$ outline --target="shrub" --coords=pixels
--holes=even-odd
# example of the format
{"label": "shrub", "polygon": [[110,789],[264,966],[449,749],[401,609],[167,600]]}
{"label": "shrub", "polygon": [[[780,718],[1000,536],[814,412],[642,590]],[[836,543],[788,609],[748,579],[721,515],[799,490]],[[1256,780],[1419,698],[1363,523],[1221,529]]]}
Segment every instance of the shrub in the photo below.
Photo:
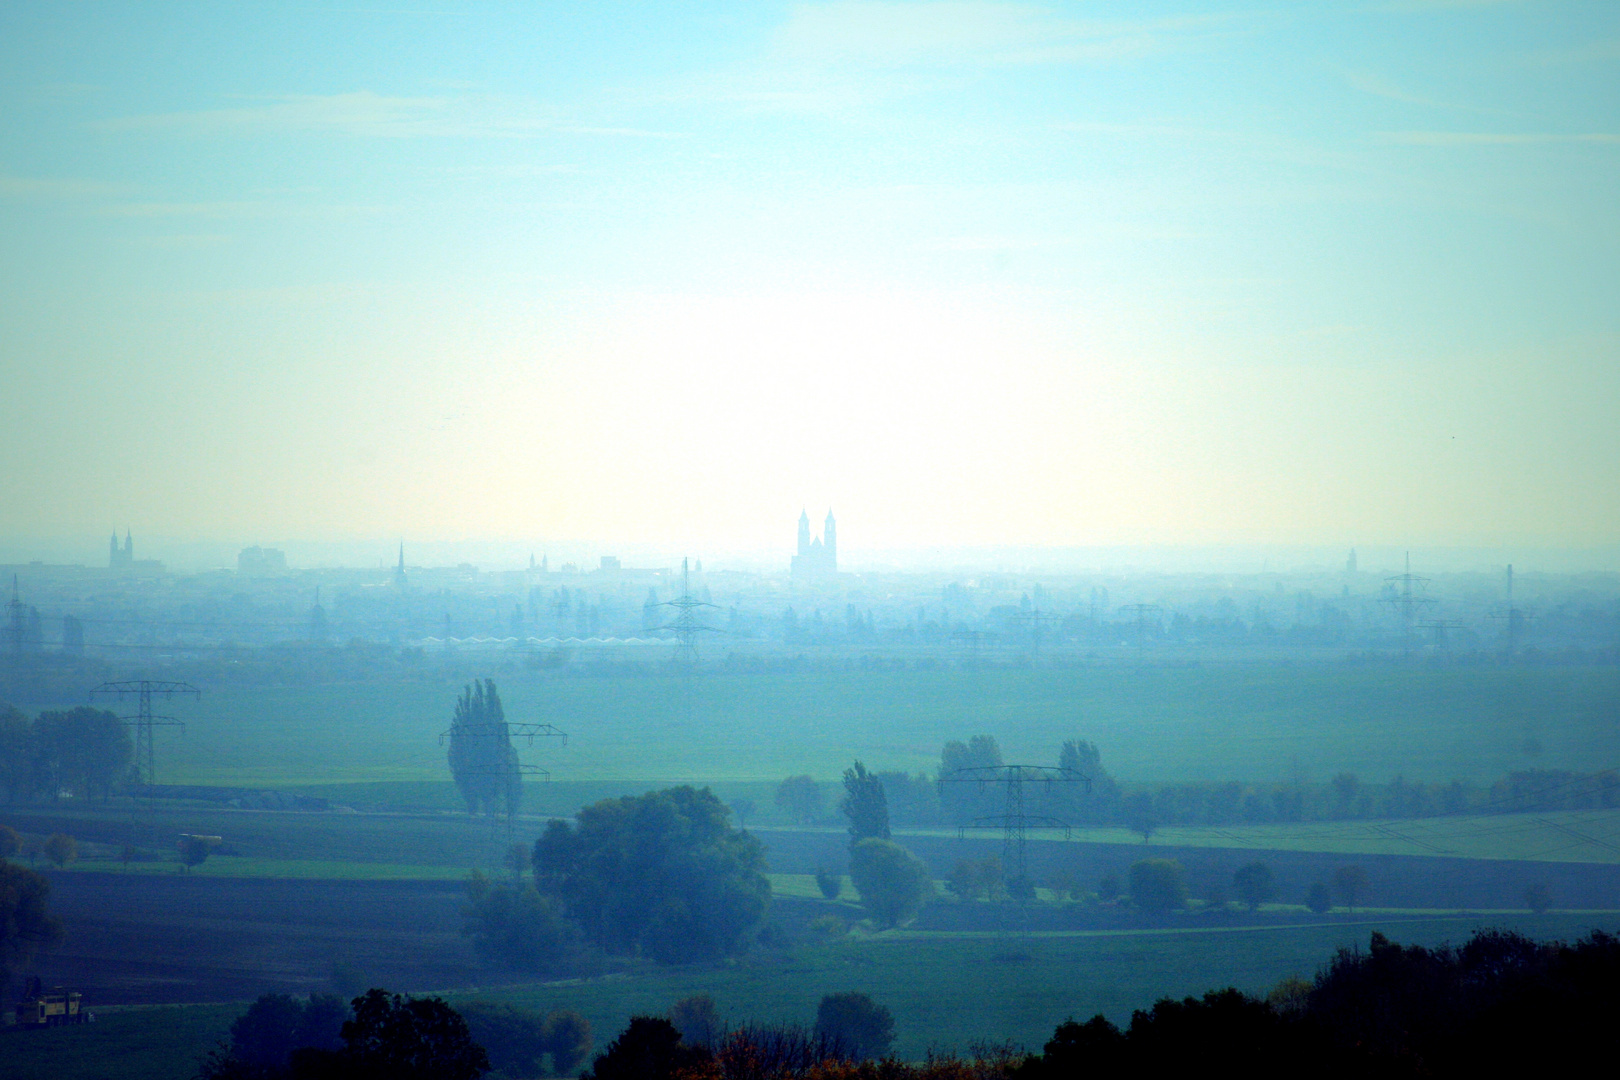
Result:
{"label": "shrub", "polygon": [[933,892],[933,884],[926,865],[892,841],[868,837],[852,847],[850,875],[865,907],[880,926],[891,927],[912,918]]}
{"label": "shrub", "polygon": [[887,1053],[893,1041],[893,1018],[889,1009],[877,1003],[863,993],[845,992],[823,996],[818,1006],[815,1033],[835,1048],[837,1053],[856,1061],[881,1057]]}
{"label": "shrub", "polygon": [[1164,859],[1146,859],[1133,864],[1129,873],[1129,889],[1132,902],[1142,910],[1158,912],[1181,908],[1185,905],[1187,895],[1183,869],[1178,862]]}
{"label": "shrub", "polygon": [[842,875],[834,871],[822,868],[818,868],[815,873],[815,880],[819,890],[825,899],[832,900],[837,899],[842,889]]}

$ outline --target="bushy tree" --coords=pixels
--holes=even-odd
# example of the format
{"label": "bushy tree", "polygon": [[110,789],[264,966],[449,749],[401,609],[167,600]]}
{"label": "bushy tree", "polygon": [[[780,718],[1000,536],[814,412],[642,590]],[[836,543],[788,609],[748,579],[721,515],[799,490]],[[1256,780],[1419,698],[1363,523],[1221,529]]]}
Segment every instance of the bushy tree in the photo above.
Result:
{"label": "bushy tree", "polygon": [[1324,914],[1330,911],[1333,905],[1332,891],[1326,883],[1317,880],[1309,887],[1305,900],[1306,907],[1313,912],[1319,914]]}
{"label": "bushy tree", "polygon": [[636,1016],[631,1018],[627,1027],[593,1062],[590,1068],[580,1076],[580,1080],[672,1080],[686,1070],[695,1069],[708,1061],[709,1055],[702,1048],[684,1044],[678,1030],[668,1019],[661,1017]]}
{"label": "bushy tree", "polygon": [[31,794],[34,783],[34,763],[33,728],[26,715],[12,705],[0,706],[0,787],[4,787],[8,804]]}
{"label": "bushy tree", "polygon": [[28,962],[38,949],[54,945],[61,940],[63,933],[61,922],[47,909],[51,883],[42,875],[18,864],[0,861],[0,991],[8,984],[12,971]]}
{"label": "bushy tree", "polygon": [[825,868],[818,868],[814,876],[819,890],[825,899],[834,900],[840,895],[842,888],[842,875],[833,870]]}
{"label": "bushy tree", "polygon": [[1059,795],[1071,822],[1104,820],[1117,810],[1121,796],[1118,784],[1102,765],[1100,751],[1095,744],[1082,740],[1069,740],[1064,743],[1060,751],[1058,763],[1060,768],[1086,777],[1091,781],[1089,795],[1081,784],[1062,784]]}
{"label": "bushy tree", "polygon": [[724,1028],[714,999],[708,993],[684,998],[678,1001],[671,1007],[669,1019],[680,1033],[682,1041],[688,1045],[709,1048],[724,1034]]}
{"label": "bushy tree", "polygon": [[72,836],[61,833],[53,833],[44,841],[43,851],[49,861],[59,869],[76,860],[78,855],[77,842]]}
{"label": "bushy tree", "polygon": [[1360,866],[1352,865],[1338,868],[1332,876],[1331,887],[1334,894],[1343,905],[1354,911],[1368,890],[1368,877]]}
{"label": "bushy tree", "polygon": [[864,906],[879,926],[892,927],[913,917],[933,892],[933,884],[927,866],[893,841],[869,838],[856,843],[851,850],[850,876]]}
{"label": "bushy tree", "polygon": [[467,881],[468,904],[463,908],[463,934],[472,939],[475,952],[487,963],[530,974],[549,974],[565,969],[579,957],[583,944],[580,928],[566,917],[561,900],[540,894],[531,882],[491,882],[476,870]]}
{"label": "bushy tree", "polygon": [[843,775],[844,794],[840,807],[849,822],[848,828],[851,846],[867,838],[890,839],[889,814],[883,785],[877,776],[868,772],[862,762],[857,760]]}
{"label": "bushy tree", "polygon": [[452,776],[471,814],[515,814],[521,802],[521,778],[516,750],[511,744],[509,730],[497,689],[492,679],[467,686],[457,703],[449,735],[448,760]]}
{"label": "bushy tree", "polygon": [[849,1059],[859,1061],[882,1057],[888,1053],[894,1037],[894,1022],[890,1010],[863,993],[846,992],[826,995],[819,1002],[814,1033]]}
{"label": "bushy tree", "polygon": [[1129,870],[1129,891],[1132,902],[1144,911],[1159,912],[1180,908],[1185,905],[1187,896],[1184,871],[1177,861],[1163,859],[1148,859],[1134,863]]}
{"label": "bushy tree", "polygon": [[581,1016],[572,1010],[560,1010],[545,1014],[537,1011],[485,1000],[473,1000],[457,1007],[474,1042],[485,1049],[494,1070],[508,1077],[530,1077],[540,1075],[544,1067],[543,1057],[550,1054],[552,1075],[572,1076],[591,1047],[590,1024]]}
{"label": "bushy tree", "polygon": [[83,706],[64,712],[42,712],[32,726],[34,785],[55,799],[62,790],[70,790],[77,796],[106,798],[126,776],[133,758],[133,746],[126,725],[110,712]]}
{"label": "bushy tree", "polygon": [[808,775],[796,775],[783,780],[776,789],[775,800],[777,807],[787,812],[792,822],[797,825],[808,825],[820,817],[823,805],[823,794],[813,778]]}
{"label": "bushy tree", "polygon": [[342,1047],[341,1030],[350,1013],[348,1005],[332,995],[314,994],[305,1002],[282,993],[267,993],[258,998],[231,1026],[228,1042],[205,1056],[199,1070],[200,1080],[274,1080],[291,1076],[294,1052],[309,1049],[330,1053]]}
{"label": "bushy tree", "polygon": [[342,1026],[343,1049],[338,1053],[340,1074],[361,1080],[475,1080],[491,1069],[486,1052],[473,1039],[464,1020],[439,997],[411,998],[374,988],[352,1002],[354,1016]]}
{"label": "bushy tree", "polygon": [[1275,895],[1274,879],[1271,870],[1263,862],[1256,861],[1245,864],[1233,873],[1233,886],[1239,898],[1253,911]]}
{"label": "bushy tree", "polygon": [[1142,835],[1144,843],[1148,843],[1153,833],[1159,828],[1159,814],[1152,795],[1146,792],[1137,792],[1126,797],[1122,804],[1122,812],[1127,827],[1132,831]]}
{"label": "bushy tree", "polygon": [[991,735],[976,735],[965,743],[954,740],[943,745],[937,777],[942,809],[955,820],[997,812],[1002,794],[997,785],[956,781],[963,769],[992,768],[1003,765],[1002,756],[996,741]]}
{"label": "bushy tree", "polygon": [[645,955],[664,963],[712,959],[745,951],[765,916],[770,896],[761,844],[748,833],[729,827],[727,808],[709,791],[683,786],[638,796],[604,800],[581,809],[573,824],[552,820],[535,846],[533,861],[536,886],[541,893],[558,897],[590,941],[611,953]]}

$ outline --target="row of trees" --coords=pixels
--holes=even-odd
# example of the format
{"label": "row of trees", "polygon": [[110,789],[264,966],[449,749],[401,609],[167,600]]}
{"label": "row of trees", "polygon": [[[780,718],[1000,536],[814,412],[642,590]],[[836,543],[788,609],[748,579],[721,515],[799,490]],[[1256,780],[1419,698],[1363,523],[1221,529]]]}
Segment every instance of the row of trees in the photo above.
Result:
{"label": "row of trees", "polygon": [[[1147,837],[1166,825],[1210,825],[1374,818],[1411,818],[1442,814],[1532,812],[1620,807],[1620,775],[1612,771],[1584,774],[1561,770],[1521,770],[1488,785],[1409,781],[1399,776],[1384,784],[1367,784],[1351,772],[1340,772],[1325,784],[1256,785],[1233,781],[1176,783],[1124,788],[1104,768],[1097,745],[1074,739],[1061,746],[1057,765],[1091,778],[1091,792],[1072,784],[1031,785],[1026,788],[1027,810],[1078,826],[1124,826]],[[895,824],[904,828],[937,828],[1000,813],[1003,793],[997,786],[942,782],[960,770],[1003,765],[1002,753],[994,737],[983,735],[944,744],[935,774],[876,771]],[[775,803],[794,824],[809,825],[828,821],[830,810],[823,787],[808,775],[797,775],[778,784]]]}
{"label": "row of trees", "polygon": [[[1165,859],[1145,859],[1132,864],[1128,876],[1128,898],[1133,905],[1146,911],[1161,912],[1185,907],[1189,898],[1184,870],[1177,861]],[[1367,875],[1360,866],[1351,865],[1338,868],[1327,880],[1313,882],[1302,901],[1310,910],[1324,914],[1337,904],[1353,909],[1365,900],[1369,887]],[[1264,862],[1254,861],[1237,868],[1229,881],[1235,897],[1252,911],[1277,898],[1278,892],[1272,871]],[[1105,878],[1099,889],[1100,899],[1113,900],[1119,895],[1118,879]],[[1226,890],[1217,884],[1214,895],[1205,898],[1205,904],[1220,906],[1227,903]]]}
{"label": "row of trees", "polygon": [[12,706],[0,706],[0,786],[8,803],[43,798],[55,801],[64,797],[105,799],[132,781],[133,747],[127,726],[113,713],[82,706],[66,711],[46,711],[31,719]]}

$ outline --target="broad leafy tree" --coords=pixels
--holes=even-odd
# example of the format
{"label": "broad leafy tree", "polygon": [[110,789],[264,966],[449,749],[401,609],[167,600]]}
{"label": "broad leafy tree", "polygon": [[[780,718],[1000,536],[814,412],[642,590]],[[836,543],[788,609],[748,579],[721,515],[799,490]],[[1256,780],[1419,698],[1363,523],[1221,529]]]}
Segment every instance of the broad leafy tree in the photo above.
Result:
{"label": "broad leafy tree", "polygon": [[550,974],[566,968],[579,954],[583,944],[579,927],[566,917],[561,900],[540,894],[531,882],[491,882],[475,871],[467,882],[468,903],[463,910],[463,934],[471,938],[476,952],[484,961],[507,969],[534,974]]}
{"label": "broad leafy tree", "polygon": [[710,1055],[704,1049],[684,1043],[680,1032],[670,1020],[662,1017],[633,1016],[626,1028],[598,1057],[579,1080],[670,1080],[689,1070],[695,1071],[709,1061]]}
{"label": "broad leafy tree", "polygon": [[927,866],[893,841],[869,837],[856,843],[851,850],[850,876],[864,906],[877,924],[883,927],[892,927],[912,918],[933,893],[933,884]]}
{"label": "broad leafy tree", "polygon": [[818,1005],[814,1033],[850,1060],[859,1061],[882,1057],[888,1053],[894,1037],[894,1021],[890,1010],[861,992],[845,992],[825,995]]}
{"label": "broad leafy tree", "polygon": [[747,832],[730,827],[728,809],[708,790],[683,786],[638,796],[604,800],[580,810],[573,824],[554,819],[536,844],[533,861],[536,886],[541,893],[559,898],[590,941],[610,953],[648,956],[663,963],[714,959],[744,952],[765,916],[771,894],[761,844]]}
{"label": "broad leafy tree", "polygon": [[1184,871],[1180,864],[1172,860],[1160,859],[1146,859],[1133,864],[1129,872],[1129,890],[1132,903],[1145,911],[1160,912],[1185,907],[1187,896]]}
{"label": "broad leafy tree", "polygon": [[1253,911],[1276,895],[1273,874],[1263,862],[1255,861],[1246,864],[1233,873],[1233,885],[1239,899]]}
{"label": "broad leafy tree", "polygon": [[54,798],[64,791],[71,791],[75,796],[106,798],[126,777],[133,759],[133,747],[127,727],[113,713],[82,706],[68,711],[41,713],[34,723],[34,769],[36,786]]}
{"label": "broad leafy tree", "polygon": [[0,991],[7,985],[12,971],[26,964],[38,949],[54,945],[63,938],[62,924],[48,909],[50,883],[44,876],[28,868],[0,860]]}
{"label": "broad leafy tree", "polygon": [[778,785],[775,795],[775,804],[786,812],[795,825],[811,824],[820,817],[823,807],[823,794],[813,778],[808,775],[797,775],[785,779]]}

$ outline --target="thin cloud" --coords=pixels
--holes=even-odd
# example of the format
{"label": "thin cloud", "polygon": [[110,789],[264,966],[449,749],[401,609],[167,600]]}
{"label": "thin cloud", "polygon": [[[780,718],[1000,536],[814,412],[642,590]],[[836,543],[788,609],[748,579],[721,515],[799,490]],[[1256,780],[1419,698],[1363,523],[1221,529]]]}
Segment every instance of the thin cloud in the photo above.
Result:
{"label": "thin cloud", "polygon": [[46,199],[72,199],[116,195],[125,193],[128,189],[122,185],[98,181],[67,178],[33,178],[0,173],[0,197]]}
{"label": "thin cloud", "polygon": [[503,138],[535,136],[555,128],[558,113],[531,99],[496,95],[463,95],[407,97],[381,95],[371,91],[357,91],[332,95],[302,95],[276,98],[268,103],[238,107],[129,117],[100,121],[94,125],[101,130],[120,132],[161,131],[200,134],[324,133],[379,138],[466,137]]}
{"label": "thin cloud", "polygon": [[1055,64],[1127,58],[1150,54],[1184,42],[1185,38],[1233,23],[1233,16],[1192,16],[1137,20],[1085,20],[1060,17],[1049,9],[1033,5],[955,0],[915,3],[839,0],[835,3],[797,6],[775,43],[780,55],[811,61],[864,62],[881,66],[922,64],[981,65]]}
{"label": "thin cloud", "polygon": [[1378,132],[1385,141],[1406,145],[1441,146],[1491,146],[1569,144],[1585,143],[1594,144],[1620,144],[1620,134],[1602,133],[1512,133],[1420,131]]}

